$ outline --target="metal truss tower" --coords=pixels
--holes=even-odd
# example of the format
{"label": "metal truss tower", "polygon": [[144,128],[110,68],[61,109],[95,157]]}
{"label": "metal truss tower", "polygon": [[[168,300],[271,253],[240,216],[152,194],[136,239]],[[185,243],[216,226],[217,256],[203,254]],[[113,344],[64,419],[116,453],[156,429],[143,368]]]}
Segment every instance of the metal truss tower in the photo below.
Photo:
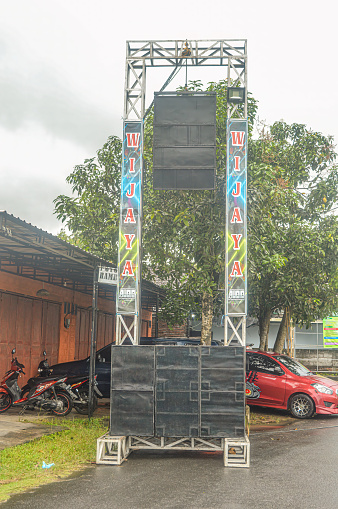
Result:
{"label": "metal truss tower", "polygon": [[[116,343],[121,344],[128,338],[134,345],[139,344],[141,304],[140,288],[141,276],[141,260],[142,180],[143,124],[146,113],[145,97],[146,93],[146,68],[163,67],[171,68],[169,76],[162,90],[182,66],[193,67],[210,67],[221,66],[226,68],[224,77],[230,87],[241,87],[245,89],[244,107],[229,102],[227,111],[229,137],[232,124],[231,119],[247,121],[247,40],[180,40],[158,41],[127,41],[126,52],[124,103],[123,162],[122,172],[119,259],[118,265],[119,269],[117,296]],[[234,285],[229,289],[226,280],[225,291],[226,310],[225,333],[225,345],[229,345],[234,340],[241,345],[245,345],[246,306],[228,307],[228,292],[235,290]],[[234,156],[235,163],[241,155],[240,163],[242,170],[246,161],[246,151],[240,146],[242,154]],[[246,263],[246,253],[241,252],[241,268],[243,280],[245,279]],[[227,333],[228,325],[233,333],[229,338]],[[235,129],[242,133],[242,127],[239,123]],[[231,252],[231,244],[227,243],[227,253]],[[227,265],[231,263],[233,257],[227,257]],[[227,205],[227,218],[230,210]],[[241,238],[246,230],[246,223]],[[246,248],[246,238],[244,243]]]}

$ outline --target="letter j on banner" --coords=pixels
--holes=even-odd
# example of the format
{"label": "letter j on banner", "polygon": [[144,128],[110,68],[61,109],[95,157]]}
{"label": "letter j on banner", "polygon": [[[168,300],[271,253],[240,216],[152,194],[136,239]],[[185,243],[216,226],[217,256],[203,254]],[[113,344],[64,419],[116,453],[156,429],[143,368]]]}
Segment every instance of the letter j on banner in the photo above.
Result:
{"label": "letter j on banner", "polygon": [[239,119],[229,119],[227,126],[227,191],[226,214],[226,279],[225,283],[226,301],[226,314],[230,316],[242,316],[247,314],[247,198],[247,120]]}

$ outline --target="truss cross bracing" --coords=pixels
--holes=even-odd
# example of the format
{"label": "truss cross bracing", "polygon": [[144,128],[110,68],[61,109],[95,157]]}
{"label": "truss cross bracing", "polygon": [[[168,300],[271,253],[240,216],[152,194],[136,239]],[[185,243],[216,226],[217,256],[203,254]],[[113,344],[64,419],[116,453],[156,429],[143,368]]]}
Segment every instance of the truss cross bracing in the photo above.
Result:
{"label": "truss cross bracing", "polygon": [[[246,345],[246,316],[236,317],[226,316],[225,325],[224,323],[225,331],[225,346],[229,346],[232,342],[236,344],[240,344],[242,346]],[[227,330],[230,329],[230,332]]]}
{"label": "truss cross bracing", "polygon": [[[182,40],[160,41],[127,41],[126,56],[126,65],[124,107],[124,119],[143,120],[145,113],[146,69],[157,67],[169,67],[178,69],[184,65],[189,67],[216,66],[227,67],[227,73],[225,77],[232,86],[246,87],[247,77],[247,45],[246,40],[230,40],[221,39],[217,40]],[[228,118],[233,117],[239,105],[232,104],[228,111]],[[246,102],[242,118],[247,117]]]}

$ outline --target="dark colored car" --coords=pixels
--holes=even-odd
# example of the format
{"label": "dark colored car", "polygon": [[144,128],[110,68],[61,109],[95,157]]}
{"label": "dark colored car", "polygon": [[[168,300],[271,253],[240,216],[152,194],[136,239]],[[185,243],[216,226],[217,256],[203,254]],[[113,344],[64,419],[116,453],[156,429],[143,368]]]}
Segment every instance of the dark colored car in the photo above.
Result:
{"label": "dark colored car", "polygon": [[[98,388],[105,399],[110,397],[110,378],[111,364],[110,366],[111,358],[111,343],[97,351],[95,362],[95,372],[97,375]],[[89,375],[90,357],[87,357],[86,359],[62,363],[54,365],[49,368],[52,370],[53,375],[66,374],[70,376]]]}
{"label": "dark colored car", "polygon": [[338,382],[313,373],[300,363],[286,355],[247,350],[246,355],[246,396],[248,404],[289,410],[294,417],[301,418],[310,418],[314,413],[321,414],[338,414]]}
{"label": "dark colored car", "polygon": [[[98,388],[102,394],[104,398],[110,398],[110,383],[111,361],[111,343],[97,351],[95,365],[95,372],[97,375]],[[87,359],[62,363],[51,366],[54,375],[59,374],[66,374],[70,376],[75,375],[88,375],[89,373],[90,357],[85,358]],[[189,346],[198,346],[200,343],[200,339],[174,338],[153,338],[143,337],[139,340],[141,345],[154,345],[158,344],[170,346],[170,345]],[[217,341],[213,341],[211,345],[218,345]]]}

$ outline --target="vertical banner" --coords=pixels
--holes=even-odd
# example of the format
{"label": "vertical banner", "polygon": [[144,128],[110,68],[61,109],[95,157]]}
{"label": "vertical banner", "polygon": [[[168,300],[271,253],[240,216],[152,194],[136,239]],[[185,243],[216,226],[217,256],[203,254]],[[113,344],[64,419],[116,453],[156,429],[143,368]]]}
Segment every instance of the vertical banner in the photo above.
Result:
{"label": "vertical banner", "polygon": [[121,193],[120,218],[119,243],[118,270],[118,278],[116,310],[118,314],[138,314],[139,286],[141,274],[140,273],[140,251],[141,229],[141,194],[142,172],[143,134],[143,123],[138,121],[125,121],[123,127],[123,133]]}
{"label": "vertical banner", "polygon": [[247,315],[247,211],[246,204],[247,182],[247,120],[239,119],[229,119],[227,125],[227,188],[226,211],[226,274],[225,289],[226,311],[226,315]]}

